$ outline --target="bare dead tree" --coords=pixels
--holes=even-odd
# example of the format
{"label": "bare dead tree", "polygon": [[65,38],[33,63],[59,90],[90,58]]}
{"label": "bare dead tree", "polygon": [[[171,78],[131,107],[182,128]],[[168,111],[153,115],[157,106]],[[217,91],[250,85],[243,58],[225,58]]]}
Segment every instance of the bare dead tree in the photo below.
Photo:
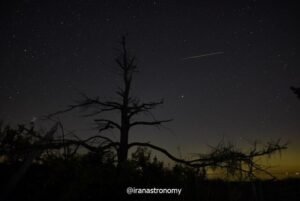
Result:
{"label": "bare dead tree", "polygon": [[[119,101],[110,100],[105,102],[98,97],[93,98],[83,95],[83,100],[75,104],[69,106],[67,109],[59,111],[48,116],[50,118],[56,115],[74,110],[78,108],[89,109],[94,109],[91,113],[86,114],[85,116],[97,116],[94,120],[98,127],[99,134],[84,140],[78,138],[74,140],[64,139],[64,146],[69,146],[74,145],[78,147],[80,146],[84,147],[92,152],[96,152],[107,149],[115,149],[117,153],[119,165],[127,161],[128,153],[129,149],[135,147],[147,147],[162,153],[175,162],[191,167],[200,169],[211,168],[219,168],[226,169],[229,174],[234,174],[239,173],[247,176],[251,178],[255,177],[255,172],[262,172],[272,177],[265,167],[259,165],[256,159],[263,156],[269,156],[287,148],[287,145],[278,141],[274,143],[268,143],[260,148],[255,143],[247,153],[239,150],[234,146],[230,144],[225,144],[221,142],[218,146],[212,148],[211,153],[204,155],[199,155],[193,160],[186,160],[176,157],[163,148],[149,143],[137,142],[128,143],[128,139],[131,129],[136,126],[159,126],[164,123],[171,121],[171,119],[165,120],[157,120],[154,118],[150,121],[136,120],[138,114],[149,113],[159,105],[163,104],[163,101],[143,102],[131,94],[131,90],[133,77],[137,70],[137,66],[135,62],[135,57],[130,56],[126,47],[126,38],[122,36],[121,45],[121,54],[115,60],[121,73],[123,85],[116,91]],[[120,137],[120,141],[114,141],[108,137],[101,135],[102,132],[111,129],[119,131]],[[103,114],[107,112],[118,112],[120,115],[120,122],[108,118],[104,118]],[[46,148],[53,149],[62,148],[61,141],[57,141],[53,140],[51,144]],[[103,142],[99,145],[93,145],[91,142],[97,139]]]}
{"label": "bare dead tree", "polygon": [[[118,163],[120,164],[126,161],[128,156],[128,140],[130,131],[133,127],[140,126],[159,126],[163,123],[171,121],[171,119],[165,120],[159,120],[153,119],[149,121],[142,121],[134,120],[136,116],[142,113],[148,113],[159,105],[163,104],[163,100],[159,101],[146,102],[142,102],[139,98],[135,97],[131,94],[133,76],[137,71],[136,60],[134,56],[130,56],[126,46],[126,39],[123,35],[121,42],[121,53],[115,60],[121,73],[123,85],[115,92],[120,99],[119,101],[109,100],[111,101],[102,101],[99,97],[91,98],[84,95],[83,100],[76,104],[70,106],[66,109],[50,115],[49,117],[55,115],[73,110],[77,108],[93,108],[93,112],[84,116],[101,116],[101,118],[96,118],[93,120],[97,123],[99,134],[109,129],[115,129],[119,131],[120,136],[120,140],[118,143],[105,136],[100,135],[94,136],[110,142],[111,142],[117,150],[118,156]],[[119,112],[120,116],[120,122],[107,118],[103,118],[101,115],[106,112]]]}

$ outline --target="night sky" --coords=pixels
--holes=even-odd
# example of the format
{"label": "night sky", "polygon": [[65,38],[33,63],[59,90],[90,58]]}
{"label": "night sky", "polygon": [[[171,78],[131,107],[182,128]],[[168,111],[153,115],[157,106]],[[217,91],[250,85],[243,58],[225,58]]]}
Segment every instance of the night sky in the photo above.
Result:
{"label": "night sky", "polygon": [[[222,138],[242,147],[256,139],[262,142],[279,138],[290,143],[289,150],[283,153],[282,157],[276,157],[271,164],[280,165],[282,171],[300,171],[300,101],[288,87],[293,86],[300,87],[299,30],[299,16],[296,4],[291,1],[226,1],[226,4],[215,1],[192,1],[130,0],[126,1],[64,0],[55,1],[27,0],[25,1],[1,1],[0,24],[0,118],[9,124],[27,123],[35,119],[37,125],[42,124],[40,117],[64,108],[80,98],[80,93],[84,93],[92,97],[99,96],[107,100],[115,96],[114,91],[120,83],[116,70],[117,66],[114,61],[120,38],[125,33],[128,37],[128,45],[132,55],[136,55],[140,72],[135,76],[133,94],[145,100],[159,100],[164,97],[165,104],[157,109],[154,113],[157,119],[174,119],[172,123],[165,124],[166,128],[141,128],[133,130],[130,139],[160,145],[176,155],[188,156],[192,153],[207,151],[207,145],[216,145]],[[59,117],[68,129],[75,131],[78,136],[86,137],[94,134],[92,120],[79,117],[83,114],[78,111]],[[118,140],[118,134],[108,132],[108,136]],[[187,58],[193,56],[201,56],[197,58]]]}

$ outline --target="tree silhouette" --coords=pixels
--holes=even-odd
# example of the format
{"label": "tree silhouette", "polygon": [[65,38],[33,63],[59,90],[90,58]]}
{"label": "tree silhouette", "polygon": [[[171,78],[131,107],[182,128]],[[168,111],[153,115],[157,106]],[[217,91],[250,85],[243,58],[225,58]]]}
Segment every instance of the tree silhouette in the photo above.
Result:
{"label": "tree silhouette", "polygon": [[[282,144],[279,140],[272,143],[270,142],[264,145],[259,146],[255,142],[248,152],[244,152],[231,144],[226,144],[223,142],[212,148],[211,153],[205,155],[199,154],[194,160],[186,160],[176,157],[163,148],[149,143],[139,142],[128,142],[128,138],[130,134],[131,129],[136,126],[159,126],[164,123],[171,121],[171,119],[165,120],[157,120],[153,117],[152,121],[135,120],[139,114],[148,113],[159,105],[163,104],[163,100],[156,102],[142,102],[139,98],[135,97],[131,94],[131,90],[133,78],[137,70],[137,66],[135,62],[135,57],[130,55],[127,49],[125,36],[123,36],[121,42],[121,51],[120,55],[116,57],[115,61],[120,71],[123,85],[115,92],[120,99],[119,101],[112,100],[103,101],[98,97],[93,98],[83,95],[83,100],[75,104],[71,105],[66,109],[48,115],[49,118],[59,114],[71,111],[78,108],[93,109],[91,113],[86,114],[85,116],[100,116],[102,117],[93,119],[97,123],[99,134],[91,137],[85,140],[72,140],[64,139],[64,146],[74,145],[78,146],[82,146],[94,152],[102,151],[113,148],[116,150],[118,158],[118,166],[121,167],[127,160],[128,154],[128,150],[133,147],[146,147],[162,153],[175,162],[206,172],[205,168],[221,168],[227,170],[227,173],[234,175],[238,173],[252,179],[257,172],[262,172],[272,177],[265,167],[258,164],[256,159],[263,156],[268,156],[287,148],[287,144]],[[102,132],[111,129],[115,129],[119,131],[120,136],[120,140],[116,142],[106,136],[101,135]],[[120,116],[120,123],[110,118],[103,118],[102,115],[107,112],[117,112]],[[92,145],[89,143],[97,139],[101,139],[102,143],[98,146]],[[57,148],[60,146],[60,142],[56,142],[50,146]]]}
{"label": "tree silhouette", "polygon": [[114,141],[107,137],[99,135],[92,137],[95,138],[100,138],[107,141],[111,143],[110,145],[115,147],[117,151],[118,155],[118,163],[121,164],[127,161],[129,145],[128,140],[130,131],[133,127],[140,126],[158,126],[163,123],[171,121],[171,119],[165,120],[157,120],[154,118],[150,121],[144,121],[132,120],[138,115],[142,113],[148,113],[159,105],[163,104],[163,100],[159,101],[146,102],[142,102],[139,98],[135,97],[131,94],[132,82],[134,75],[137,71],[137,66],[135,62],[135,57],[130,55],[127,49],[126,44],[126,39],[123,35],[121,42],[121,53],[115,60],[119,68],[122,79],[123,84],[116,92],[120,99],[120,101],[103,101],[98,98],[100,97],[92,98],[88,97],[84,95],[84,99],[78,104],[70,105],[68,109],[61,111],[59,111],[54,114],[50,115],[51,116],[61,113],[67,112],[72,110],[76,108],[88,108],[93,107],[95,110],[90,114],[85,116],[96,116],[101,115],[105,112],[114,112],[116,111],[120,113],[120,122],[107,118],[98,118],[94,119],[98,126],[99,133],[109,129],[118,129],[120,136],[120,140],[118,143]]}

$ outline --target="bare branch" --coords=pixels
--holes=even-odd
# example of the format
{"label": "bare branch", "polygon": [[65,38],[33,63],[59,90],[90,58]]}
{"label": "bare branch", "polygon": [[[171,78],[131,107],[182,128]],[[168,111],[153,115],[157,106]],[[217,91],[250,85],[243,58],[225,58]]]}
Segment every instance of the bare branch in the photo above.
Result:
{"label": "bare branch", "polygon": [[135,146],[139,146],[148,147],[158,151],[164,154],[172,160],[176,162],[184,164],[190,166],[195,167],[189,163],[189,162],[182,159],[180,159],[176,157],[171,154],[166,150],[162,148],[155,145],[153,145],[149,143],[134,142],[129,144],[128,145],[128,149],[129,149]]}
{"label": "bare branch", "polygon": [[160,152],[164,154],[172,160],[179,163],[192,167],[197,168],[205,168],[209,167],[214,168],[219,168],[226,169],[229,174],[234,175],[238,172],[245,175],[250,179],[255,177],[255,172],[261,172],[269,176],[273,179],[275,178],[267,169],[257,164],[254,159],[258,157],[271,155],[282,150],[287,149],[286,144],[281,145],[279,140],[275,143],[268,143],[264,149],[258,150],[256,146],[248,153],[244,153],[235,149],[235,148],[232,144],[226,145],[220,143],[217,147],[213,149],[211,153],[206,155],[199,155],[199,158],[192,160],[186,160],[180,159],[176,157],[171,154],[166,150],[160,147],[153,145],[149,143],[144,143],[134,142],[129,144],[128,147],[130,148],[134,146],[142,146],[151,148]]}
{"label": "bare branch", "polygon": [[153,109],[157,106],[163,104],[163,100],[162,100],[158,102],[152,102],[144,103],[140,104],[138,100],[136,101],[128,108],[130,112],[129,113],[129,117],[131,117],[139,113],[145,112],[149,112],[148,111]]}
{"label": "bare branch", "polygon": [[99,128],[99,132],[102,132],[104,130],[116,128],[120,130],[121,128],[121,126],[117,123],[111,120],[107,119],[95,119],[94,121],[98,123],[100,126],[102,123],[102,127]]}
{"label": "bare branch", "polygon": [[78,104],[70,105],[69,106],[67,109],[58,111],[54,113],[48,115],[48,118],[50,118],[59,114],[66,113],[78,108],[85,108],[85,109],[92,106],[100,107],[101,108],[94,113],[89,114],[86,116],[92,116],[103,112],[117,110],[121,110],[122,106],[120,103],[113,101],[101,101],[100,102],[99,97],[94,98],[90,98],[86,96],[84,96],[84,100],[79,102]]}
{"label": "bare branch", "polygon": [[94,136],[93,136],[89,138],[84,140],[84,142],[87,142],[91,140],[99,138],[107,141],[111,143],[116,143],[109,138],[101,135],[96,135]]}

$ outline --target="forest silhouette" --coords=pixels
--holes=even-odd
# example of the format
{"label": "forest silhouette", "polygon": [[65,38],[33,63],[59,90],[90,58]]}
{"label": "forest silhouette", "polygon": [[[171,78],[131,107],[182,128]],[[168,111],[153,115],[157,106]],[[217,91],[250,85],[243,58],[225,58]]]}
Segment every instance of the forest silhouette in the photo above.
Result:
{"label": "forest silhouette", "polygon": [[[260,144],[255,141],[248,150],[244,151],[230,143],[222,141],[214,147],[206,154],[200,154],[189,160],[177,157],[166,149],[149,142],[130,142],[129,138],[132,128],[139,126],[154,126],[158,127],[173,120],[167,119],[160,120],[153,116],[151,111],[164,103],[163,100],[157,101],[144,101],[132,94],[132,85],[138,70],[136,59],[127,48],[126,38],[124,35],[120,42],[119,54],[115,59],[122,84],[115,92],[116,99],[104,100],[100,97],[91,97],[83,94],[81,100],[63,109],[45,116],[44,119],[53,126],[47,131],[37,130],[34,122],[27,125],[21,124],[14,127],[1,122],[0,129],[0,140],[1,200],[119,200],[245,200],[253,200],[257,201],[270,200],[295,200],[300,194],[293,189],[300,186],[299,180],[293,179],[278,180],[266,167],[259,163],[258,158],[271,156],[287,149],[287,145],[276,139],[272,142]],[[92,117],[97,127],[97,134],[86,139],[82,139],[75,135],[71,137],[65,133],[65,129],[58,116],[77,109],[82,109],[86,112],[83,116]],[[147,188],[182,188],[182,195],[153,194],[129,195],[125,192],[128,187]],[[209,179],[207,172],[212,170],[223,172],[226,179]],[[175,163],[172,167],[167,167],[164,162],[154,155],[153,151],[164,155]],[[119,135],[119,140],[114,140],[105,132],[109,130],[115,130]],[[119,122],[106,116],[115,112],[119,117]],[[291,87],[294,92],[299,96],[299,88]],[[146,114],[150,114],[150,119],[140,118]],[[263,181],[258,175],[265,175]]]}

